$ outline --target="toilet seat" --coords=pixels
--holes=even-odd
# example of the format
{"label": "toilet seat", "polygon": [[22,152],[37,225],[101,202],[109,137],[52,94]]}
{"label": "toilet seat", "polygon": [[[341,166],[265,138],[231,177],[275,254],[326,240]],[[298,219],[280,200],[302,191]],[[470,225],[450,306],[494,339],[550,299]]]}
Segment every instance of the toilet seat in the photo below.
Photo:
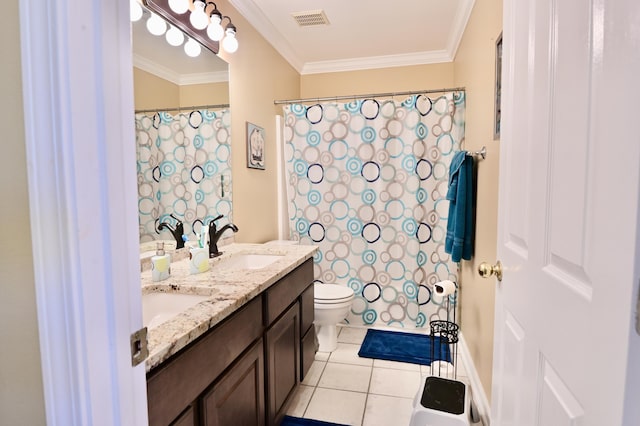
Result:
{"label": "toilet seat", "polygon": [[317,283],[314,287],[314,303],[323,305],[332,304],[339,304],[351,301],[354,297],[354,293],[351,288],[335,284],[321,284]]}

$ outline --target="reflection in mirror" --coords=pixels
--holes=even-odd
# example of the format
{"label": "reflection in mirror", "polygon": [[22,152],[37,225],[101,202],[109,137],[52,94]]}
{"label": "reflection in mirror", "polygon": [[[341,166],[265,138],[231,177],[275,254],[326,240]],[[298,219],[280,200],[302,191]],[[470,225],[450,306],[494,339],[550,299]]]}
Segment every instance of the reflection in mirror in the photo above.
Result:
{"label": "reflection in mirror", "polygon": [[[154,36],[147,30],[147,22],[152,15],[145,10],[141,19],[132,23],[137,159],[137,172],[139,200],[139,227],[141,243],[157,240],[173,241],[182,239],[181,231],[189,241],[195,242],[202,226],[218,216],[224,215],[215,225],[221,226],[232,221],[230,109],[228,103],[228,64],[205,48],[198,57],[187,56],[183,45],[172,46],[166,41],[178,38],[175,34]],[[172,28],[165,24],[166,29]]]}

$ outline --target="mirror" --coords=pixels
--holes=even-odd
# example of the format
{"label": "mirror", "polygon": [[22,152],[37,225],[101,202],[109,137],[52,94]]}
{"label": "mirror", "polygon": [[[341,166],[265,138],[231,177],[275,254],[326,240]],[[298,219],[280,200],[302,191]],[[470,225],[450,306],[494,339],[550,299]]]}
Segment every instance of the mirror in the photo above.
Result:
{"label": "mirror", "polygon": [[[189,241],[196,241],[200,228],[218,216],[224,215],[215,225],[222,226],[232,220],[231,149],[231,123],[228,87],[228,64],[208,49],[202,48],[199,57],[191,57],[186,54],[183,45],[173,47],[166,40],[165,35],[154,36],[147,29],[147,21],[151,15],[146,9],[141,19],[132,23],[134,82],[139,208],[139,229],[141,246],[153,240],[175,241],[180,221]],[[161,223],[166,223],[162,230],[157,231]]]}

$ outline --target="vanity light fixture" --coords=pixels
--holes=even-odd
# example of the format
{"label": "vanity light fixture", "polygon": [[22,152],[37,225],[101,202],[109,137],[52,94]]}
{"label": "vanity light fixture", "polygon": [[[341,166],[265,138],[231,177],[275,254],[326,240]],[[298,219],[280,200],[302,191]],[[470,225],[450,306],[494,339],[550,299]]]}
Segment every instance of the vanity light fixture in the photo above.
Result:
{"label": "vanity light fixture", "polygon": [[[225,37],[222,43],[222,48],[229,53],[234,53],[238,48],[238,42],[235,36],[236,32],[236,28],[232,23],[231,19],[227,16],[222,16],[214,3],[211,2],[207,4],[214,4],[214,9],[211,13],[210,22],[207,28],[207,35],[212,40],[218,42]],[[229,21],[224,30],[222,26],[222,21],[227,18]]]}
{"label": "vanity light fixture", "polygon": [[190,17],[190,22],[193,27],[199,30],[202,30],[208,27],[209,22],[209,18],[205,11],[206,6],[203,0],[194,0],[194,8],[191,12]]}
{"label": "vanity light fixture", "polygon": [[216,4],[211,2],[214,6],[214,8],[210,15],[210,22],[207,28],[207,34],[210,39],[214,41],[220,41],[224,36],[224,30],[221,24],[223,17],[217,8]]}
{"label": "vanity light fixture", "polygon": [[186,54],[191,57],[195,57],[199,56],[201,52],[201,48],[200,44],[190,37],[186,43],[185,42],[184,49]]}
{"label": "vanity light fixture", "polygon": [[227,25],[225,33],[226,35],[222,43],[223,49],[229,53],[233,53],[237,51],[238,47],[238,42],[235,36],[236,29],[234,25],[230,23],[231,24]]}
{"label": "vanity light fixture", "polygon": [[141,4],[136,0],[130,0],[130,19],[133,23],[141,19],[143,15],[143,10]]}
{"label": "vanity light fixture", "polygon": [[178,14],[182,14],[186,13],[189,9],[190,4],[189,0],[169,0],[168,3],[171,10]]}
{"label": "vanity light fixture", "polygon": [[165,37],[167,42],[172,46],[181,46],[184,41],[184,33],[171,24],[170,29],[166,32]]}
{"label": "vanity light fixture", "polygon": [[152,12],[150,18],[146,21],[146,26],[149,32],[154,35],[159,36],[164,34],[166,30],[166,22],[161,18],[157,15]]}
{"label": "vanity light fixture", "polygon": [[[162,17],[182,31],[187,36],[217,55],[222,47],[229,54],[238,50],[237,29],[233,24],[230,17],[222,15],[214,2],[205,0],[137,0],[142,2],[146,8]],[[222,25],[225,18],[229,21],[227,25]]]}

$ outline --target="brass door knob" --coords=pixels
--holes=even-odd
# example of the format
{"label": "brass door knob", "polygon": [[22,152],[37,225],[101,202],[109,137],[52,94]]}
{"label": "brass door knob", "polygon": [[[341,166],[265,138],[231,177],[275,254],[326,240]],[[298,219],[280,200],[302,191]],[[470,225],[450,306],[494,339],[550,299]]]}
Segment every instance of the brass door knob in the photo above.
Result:
{"label": "brass door knob", "polygon": [[495,265],[491,265],[486,262],[481,263],[478,268],[479,275],[483,278],[488,278],[495,275],[499,282],[502,280],[502,263],[498,260]]}

